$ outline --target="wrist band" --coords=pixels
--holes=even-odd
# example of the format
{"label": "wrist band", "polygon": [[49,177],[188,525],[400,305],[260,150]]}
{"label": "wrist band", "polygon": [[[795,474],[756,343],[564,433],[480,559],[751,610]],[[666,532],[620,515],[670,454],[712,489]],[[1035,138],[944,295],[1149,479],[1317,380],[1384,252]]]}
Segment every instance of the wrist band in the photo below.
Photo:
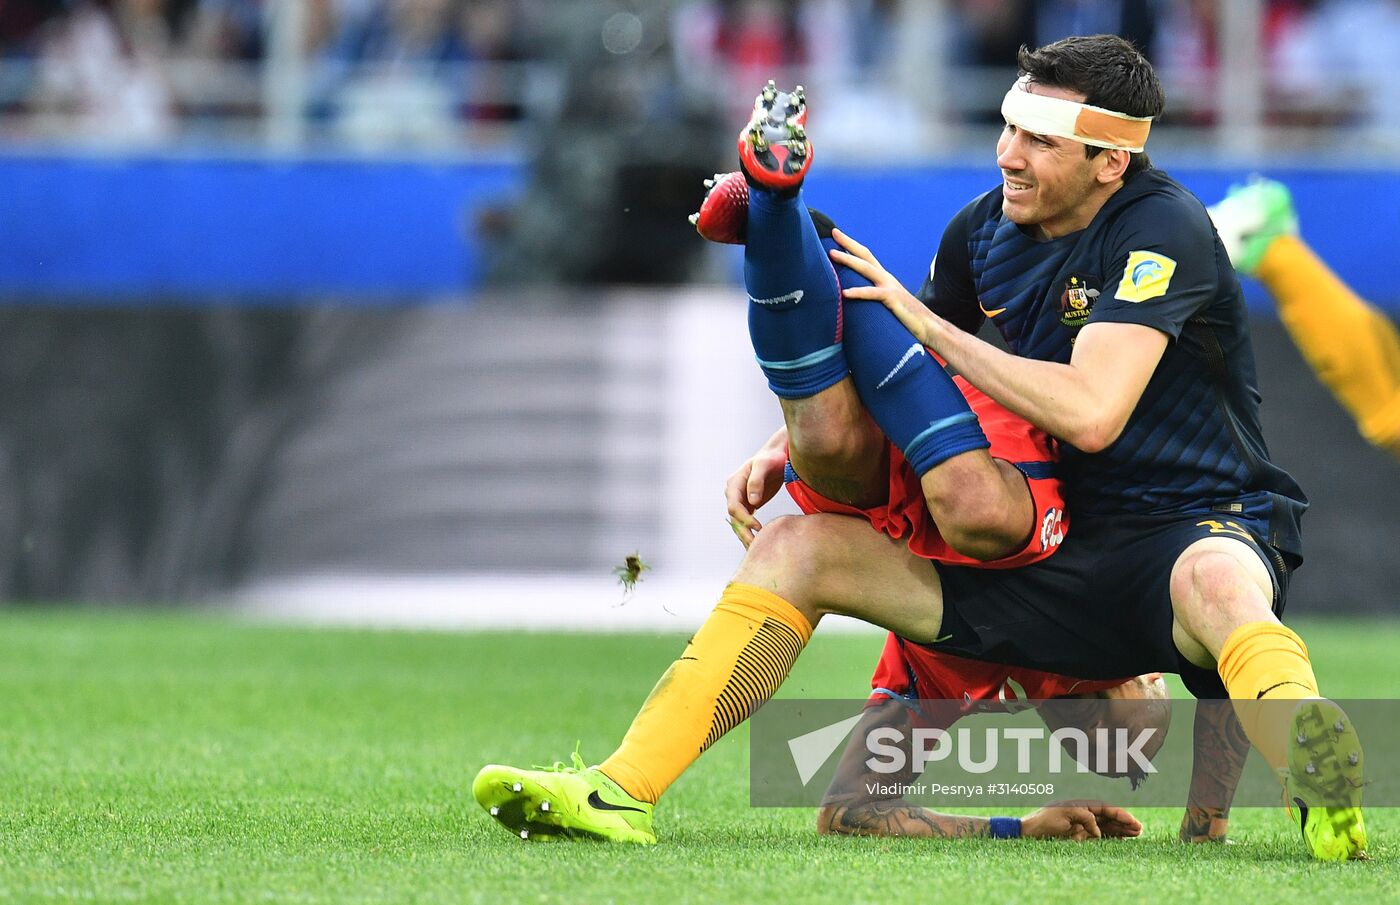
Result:
{"label": "wrist band", "polygon": [[1021,819],[1012,817],[991,817],[990,822],[990,837],[998,839],[1008,839],[1019,838],[1021,834],[1022,823]]}

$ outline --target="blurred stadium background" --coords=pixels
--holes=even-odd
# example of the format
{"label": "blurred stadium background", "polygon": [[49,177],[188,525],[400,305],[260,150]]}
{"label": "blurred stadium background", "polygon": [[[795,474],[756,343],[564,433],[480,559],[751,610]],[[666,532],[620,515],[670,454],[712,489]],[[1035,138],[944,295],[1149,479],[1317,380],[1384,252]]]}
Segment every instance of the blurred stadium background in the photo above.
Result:
{"label": "blurred stadium background", "polygon": [[[732,137],[765,78],[807,85],[819,158],[808,196],[915,286],[950,215],[996,180],[992,149],[1015,49],[1075,33],[1116,32],[1135,39],[1163,73],[1170,110],[1152,139],[1152,157],[1211,203],[1250,172],[1266,172],[1294,189],[1306,239],[1363,295],[1393,312],[1400,303],[1400,122],[1384,101],[1400,51],[1400,3],[1395,0],[618,0],[0,0],[0,499],[0,597],[11,601],[199,604],[285,618],[453,626],[693,627],[741,555],[723,519],[722,480],[779,422],[748,346],[735,249],[708,247],[687,226],[705,175],[733,168]],[[1289,344],[1260,289],[1251,285],[1268,442],[1315,500],[1307,525],[1309,556],[1290,601],[1297,615],[1395,610],[1400,489],[1395,462],[1365,445]],[[654,568],[627,604],[610,570],[635,551]]]}

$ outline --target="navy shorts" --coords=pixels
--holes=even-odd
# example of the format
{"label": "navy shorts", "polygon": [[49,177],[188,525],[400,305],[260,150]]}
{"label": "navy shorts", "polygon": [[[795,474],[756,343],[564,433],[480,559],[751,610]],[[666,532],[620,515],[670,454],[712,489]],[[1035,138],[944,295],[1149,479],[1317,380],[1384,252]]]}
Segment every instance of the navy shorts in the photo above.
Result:
{"label": "navy shorts", "polygon": [[1282,615],[1290,573],[1302,561],[1269,545],[1269,522],[1228,514],[1159,516],[1139,515],[1089,516],[1076,514],[1062,547],[1046,560],[1007,571],[937,565],[943,587],[944,611],[940,640],[926,646],[939,651],[975,659],[1038,669],[1086,679],[1104,679],[1160,671],[1180,674],[1197,697],[1225,696],[1216,673],[1192,665],[1178,654],[1172,639],[1173,614],[1169,591],[1170,572],[1182,552],[1195,541],[1210,536],[1234,537],[1254,549],[1273,576],[1275,614]]}

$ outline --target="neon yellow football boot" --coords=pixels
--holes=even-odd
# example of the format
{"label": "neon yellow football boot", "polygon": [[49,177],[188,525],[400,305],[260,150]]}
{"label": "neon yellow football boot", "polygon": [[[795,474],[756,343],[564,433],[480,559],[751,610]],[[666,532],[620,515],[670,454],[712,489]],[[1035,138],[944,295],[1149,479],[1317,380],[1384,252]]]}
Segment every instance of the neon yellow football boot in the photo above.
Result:
{"label": "neon yellow football boot", "polygon": [[1288,773],[1285,784],[1289,813],[1300,827],[1304,841],[1315,859],[1324,861],[1366,860],[1367,833],[1360,804],[1363,781],[1363,757],[1358,736],[1349,718],[1339,706],[1325,699],[1302,701],[1293,716],[1288,754]]}
{"label": "neon yellow football boot", "polygon": [[552,768],[528,769],[493,764],[483,767],[476,776],[472,788],[475,799],[493,818],[522,839],[534,841],[555,841],[563,839],[589,839],[651,845],[657,841],[652,828],[653,805],[633,798],[597,768],[586,766],[576,750],[571,767],[557,762]]}

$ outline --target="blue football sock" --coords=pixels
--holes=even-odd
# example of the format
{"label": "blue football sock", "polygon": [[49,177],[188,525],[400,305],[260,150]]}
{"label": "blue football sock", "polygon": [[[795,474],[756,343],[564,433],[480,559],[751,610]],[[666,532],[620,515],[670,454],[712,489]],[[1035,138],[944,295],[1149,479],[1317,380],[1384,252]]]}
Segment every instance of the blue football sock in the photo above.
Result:
{"label": "blue football sock", "polygon": [[848,369],[842,346],[842,305],[833,269],[799,192],[788,197],[751,187],[745,250],[745,283],[749,298],[749,330],[756,356],[773,392],[783,399],[808,398],[844,379]]}
{"label": "blue football sock", "polygon": [[[846,302],[844,346],[853,381],[862,402],[886,436],[899,448],[917,475],[921,475],[951,457],[970,450],[990,447],[978,421],[953,379],[884,305],[874,301],[855,300]],[[843,286],[869,285],[869,281],[842,266],[837,271]],[[823,240],[830,247],[836,247],[833,240]]]}

